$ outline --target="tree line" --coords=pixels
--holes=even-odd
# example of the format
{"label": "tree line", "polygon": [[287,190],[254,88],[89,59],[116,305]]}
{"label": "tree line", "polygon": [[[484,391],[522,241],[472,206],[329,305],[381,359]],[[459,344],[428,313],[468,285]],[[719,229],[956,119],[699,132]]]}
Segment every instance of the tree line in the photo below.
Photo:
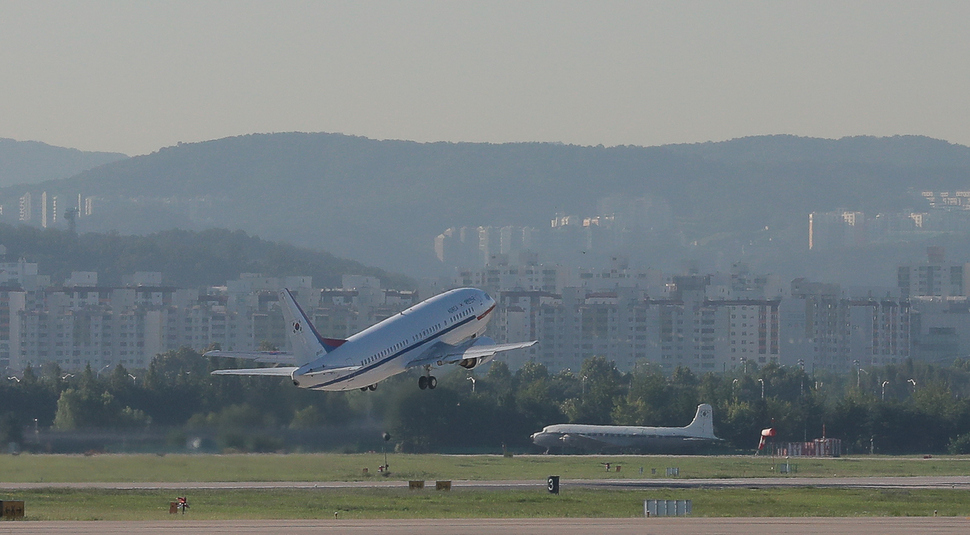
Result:
{"label": "tree line", "polygon": [[[528,363],[513,373],[502,361],[494,362],[485,371],[456,369],[440,375],[437,389],[423,392],[416,387],[416,375],[403,374],[382,382],[376,392],[315,392],[296,388],[284,380],[262,377],[212,376],[210,371],[236,363],[204,358],[200,353],[187,348],[156,355],[148,369],[131,372],[120,365],[99,375],[90,368],[68,374],[55,365],[25,370],[22,376],[0,382],[0,444],[24,442],[24,429],[33,425],[58,431],[164,429],[175,439],[171,445],[181,448],[188,433],[210,432],[217,448],[241,451],[272,451],[288,449],[282,431],[332,430],[367,423],[390,432],[396,449],[407,452],[495,451],[536,451],[529,436],[547,425],[566,422],[621,425],[680,426],[688,424],[699,402],[713,405],[715,433],[725,441],[715,447],[721,451],[753,451],[762,428],[775,427],[778,441],[803,441],[826,436],[841,439],[848,452],[893,454],[927,452],[970,453],[970,361],[959,360],[947,367],[909,360],[897,365],[864,369],[845,375],[825,373],[808,374],[800,368],[770,365],[699,376],[683,367],[668,376],[646,362],[625,373],[601,356],[585,360],[580,370],[551,373],[542,364]],[[375,441],[362,441],[349,450],[375,449]]]}

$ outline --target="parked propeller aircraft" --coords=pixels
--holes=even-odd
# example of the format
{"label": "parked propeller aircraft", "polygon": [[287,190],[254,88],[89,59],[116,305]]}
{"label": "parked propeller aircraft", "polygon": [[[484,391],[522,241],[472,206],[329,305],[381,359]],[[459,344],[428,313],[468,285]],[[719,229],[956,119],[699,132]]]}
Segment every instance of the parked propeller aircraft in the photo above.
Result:
{"label": "parked propeller aircraft", "polygon": [[278,293],[287,327],[292,353],[274,351],[270,352],[208,351],[204,356],[241,358],[259,362],[289,365],[276,367],[215,370],[212,375],[289,376],[296,387],[330,391],[344,391],[356,388],[375,390],[378,383],[391,376],[419,367],[425,369],[417,384],[422,389],[435,389],[438,380],[431,373],[431,368],[455,363],[469,370],[488,362],[498,353],[533,346],[537,341],[501,344],[482,336],[496,303],[485,291],[472,288],[460,288],[437,295],[378,323],[344,340],[325,338],[320,335],[287,288]]}
{"label": "parked propeller aircraft", "polygon": [[549,425],[531,436],[534,443],[547,449],[564,447],[588,450],[619,449],[657,449],[670,450],[717,440],[722,440],[714,435],[712,409],[710,404],[699,404],[692,423],[684,427],[653,427],[565,424]]}

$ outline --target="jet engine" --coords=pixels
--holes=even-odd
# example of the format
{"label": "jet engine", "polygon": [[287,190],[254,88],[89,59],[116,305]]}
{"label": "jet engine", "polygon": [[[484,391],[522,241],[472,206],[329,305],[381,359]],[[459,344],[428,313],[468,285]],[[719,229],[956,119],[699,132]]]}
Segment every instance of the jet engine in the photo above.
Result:
{"label": "jet engine", "polygon": [[480,365],[482,365],[490,361],[495,356],[490,354],[490,356],[474,358],[467,358],[460,361],[459,365],[467,369],[472,369]]}
{"label": "jet engine", "polygon": [[[464,368],[471,369],[484,364],[488,362],[494,358],[494,353],[486,356],[466,358],[462,359],[458,364]],[[493,340],[487,337],[479,337],[470,344],[469,349],[474,349],[475,346],[486,346],[494,344]]]}

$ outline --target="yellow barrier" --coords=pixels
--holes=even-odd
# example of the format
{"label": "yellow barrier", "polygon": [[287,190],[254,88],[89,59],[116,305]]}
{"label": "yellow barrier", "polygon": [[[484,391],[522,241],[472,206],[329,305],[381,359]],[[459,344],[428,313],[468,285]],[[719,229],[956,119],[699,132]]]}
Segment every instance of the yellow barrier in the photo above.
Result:
{"label": "yellow barrier", "polygon": [[441,490],[450,491],[451,489],[451,481],[436,481],[436,490]]}
{"label": "yellow barrier", "polygon": [[423,489],[425,484],[426,483],[422,480],[411,480],[413,481],[409,481],[409,489],[413,490],[418,489]]}

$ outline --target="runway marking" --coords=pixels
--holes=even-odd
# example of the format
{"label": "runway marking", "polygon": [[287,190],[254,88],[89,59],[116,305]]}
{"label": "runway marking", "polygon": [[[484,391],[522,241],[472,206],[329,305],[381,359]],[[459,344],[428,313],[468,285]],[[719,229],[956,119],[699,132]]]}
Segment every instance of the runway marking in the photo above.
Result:
{"label": "runway marking", "polygon": [[[690,479],[563,479],[560,484],[564,487],[629,489],[648,488],[766,488],[789,487],[909,489],[970,489],[970,476],[917,476],[913,477],[850,477],[828,478],[793,477],[760,478]],[[63,489],[144,490],[192,489],[197,490],[351,489],[394,488],[407,488],[407,481],[393,481],[307,482],[282,481],[248,482],[34,482],[10,483],[0,482],[0,489],[22,490],[52,488]],[[453,480],[452,487],[458,489],[483,489],[544,488],[547,483],[543,480]]]}

